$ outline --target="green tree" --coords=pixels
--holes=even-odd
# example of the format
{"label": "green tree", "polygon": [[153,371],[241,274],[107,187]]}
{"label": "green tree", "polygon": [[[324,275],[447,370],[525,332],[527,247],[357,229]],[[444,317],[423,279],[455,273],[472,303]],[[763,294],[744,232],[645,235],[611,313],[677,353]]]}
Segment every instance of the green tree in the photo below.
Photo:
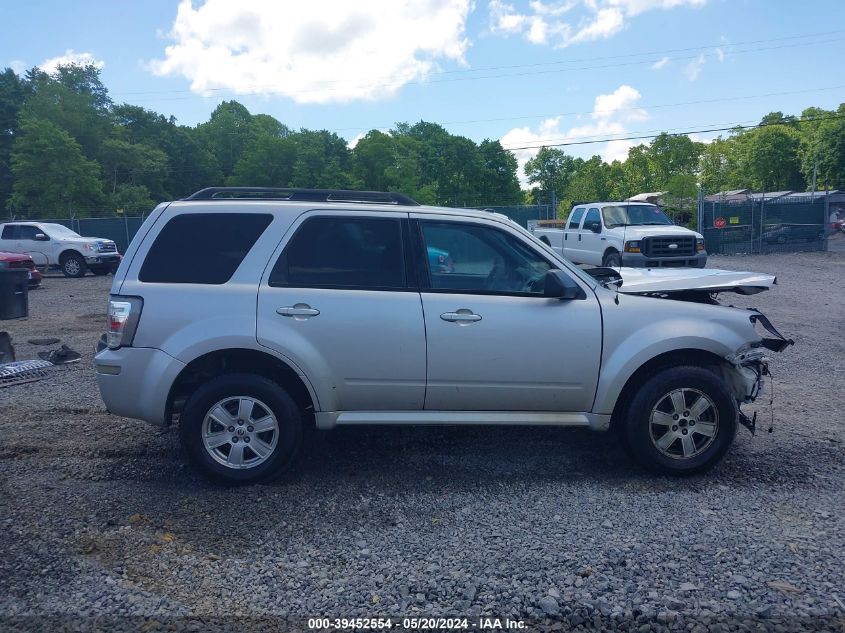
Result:
{"label": "green tree", "polygon": [[11,156],[11,167],[14,178],[13,192],[8,202],[10,210],[50,217],[59,214],[67,214],[81,207],[92,208],[102,197],[98,163],[86,159],[79,144],[66,132],[50,121],[24,116],[20,123],[20,133],[15,142]]}
{"label": "green tree", "polygon": [[665,189],[670,181],[674,176],[695,174],[697,169],[704,144],[693,141],[686,135],[673,135],[662,133],[652,140],[648,148],[648,157],[655,184],[661,189]]}
{"label": "green tree", "polygon": [[[555,192],[556,196],[563,201],[571,182],[576,172],[578,164],[577,160],[560,149],[543,147],[538,151],[537,155],[526,163],[524,170],[529,183],[535,186],[531,197],[537,202],[537,194],[541,192],[546,193]],[[561,208],[568,212],[568,206],[562,204]]]}
{"label": "green tree", "polygon": [[800,132],[792,125],[772,125],[747,131],[738,135],[735,139],[737,146],[737,171],[745,177],[750,188],[764,191],[787,190],[804,190],[804,181],[799,153],[800,143]]}
{"label": "green tree", "polygon": [[507,205],[520,204],[522,195],[517,174],[518,164],[515,156],[510,152],[504,149],[499,141],[485,139],[478,147],[482,170],[479,184],[482,204],[492,204]]}
{"label": "green tree", "polygon": [[294,143],[295,155],[291,176],[291,184],[296,187],[323,188],[354,188],[355,182],[350,172],[351,153],[345,140],[336,134],[325,130],[313,131],[303,129],[287,137]]}
{"label": "green tree", "polygon": [[710,194],[733,189],[747,188],[749,185],[737,171],[736,143],[734,139],[719,137],[704,147],[699,163],[700,183],[705,192]]}
{"label": "green tree", "polygon": [[147,194],[154,192],[157,198],[165,196],[164,181],[167,173],[168,161],[166,154],[162,151],[141,143],[132,143],[116,138],[104,140],[100,148],[99,157],[105,177],[111,183],[110,192],[115,193],[119,185],[143,185],[147,190]]}
{"label": "green tree", "polygon": [[251,186],[284,187],[290,186],[293,173],[293,167],[296,157],[296,144],[293,139],[285,137],[262,135],[252,141],[244,151],[234,169],[233,175],[226,179],[226,183],[231,186]]}
{"label": "green tree", "polygon": [[151,197],[149,189],[142,185],[120,184],[112,193],[107,196],[108,202],[108,206],[107,210],[112,211],[122,210],[122,213],[126,215],[142,215],[147,213],[155,207],[155,203]]}
{"label": "green tree", "polygon": [[110,104],[105,87],[100,80],[100,70],[92,65],[80,66],[59,66],[53,76],[36,69],[27,72],[27,80],[30,93],[22,109],[24,113],[43,120],[47,120],[66,131],[79,143],[85,156],[89,158],[95,157],[101,143],[109,134],[112,122],[109,110]]}
{"label": "green tree", "polygon": [[10,68],[6,68],[0,75],[0,207],[5,208],[6,201],[11,194],[13,183],[10,162],[11,153],[18,129],[18,113],[24,102],[28,92],[28,85],[17,76]]}
{"label": "green tree", "polygon": [[215,108],[207,122],[200,124],[197,128],[197,132],[200,139],[216,158],[224,177],[231,175],[244,150],[253,137],[255,130],[252,126],[252,117],[246,107],[236,101],[224,101]]}

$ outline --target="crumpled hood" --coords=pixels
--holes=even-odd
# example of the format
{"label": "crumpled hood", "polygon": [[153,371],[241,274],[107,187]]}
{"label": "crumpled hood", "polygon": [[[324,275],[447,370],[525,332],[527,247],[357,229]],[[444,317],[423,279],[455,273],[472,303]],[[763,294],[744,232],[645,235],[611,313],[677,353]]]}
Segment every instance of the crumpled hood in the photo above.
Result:
{"label": "crumpled hood", "polygon": [[727,291],[745,295],[755,294],[770,288],[778,282],[776,276],[752,272],[743,272],[715,269],[666,268],[656,269],[630,268],[624,267],[618,270],[623,280],[619,292],[630,294],[653,293],[666,293],[690,291],[703,291],[711,293]]}

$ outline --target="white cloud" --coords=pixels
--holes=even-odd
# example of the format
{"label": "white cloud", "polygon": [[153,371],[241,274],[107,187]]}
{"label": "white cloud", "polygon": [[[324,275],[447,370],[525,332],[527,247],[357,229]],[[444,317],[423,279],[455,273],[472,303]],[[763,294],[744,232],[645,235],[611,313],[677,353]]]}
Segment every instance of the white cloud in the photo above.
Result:
{"label": "white cloud", "polygon": [[709,0],[571,0],[543,2],[539,0],[531,0],[527,10],[521,11],[504,0],[489,0],[488,4],[490,33],[505,35],[521,35],[530,42],[537,44],[549,44],[558,48],[584,42],[610,38],[624,28],[628,19],[645,12],[655,10],[665,10],[683,6],[702,6]]}
{"label": "white cloud", "polygon": [[693,82],[697,80],[706,62],[706,56],[702,53],[687,64],[684,68],[684,74],[689,81]]}
{"label": "white cloud", "polygon": [[[543,120],[535,131],[529,127],[513,128],[501,137],[500,141],[505,149],[511,149],[518,161],[518,171],[523,187],[528,185],[524,175],[525,164],[538,153],[542,145],[550,146],[571,141],[575,142],[610,136],[625,136],[628,123],[647,119],[649,114],[643,109],[635,106],[642,96],[634,87],[623,85],[611,93],[598,95],[595,100],[590,122],[563,129],[561,116]],[[625,160],[633,143],[627,140],[611,140],[602,145],[596,144],[574,145],[562,148],[568,153],[584,157],[599,154],[604,161]]]}
{"label": "white cloud", "polygon": [[27,66],[25,62],[21,60],[12,60],[8,65],[12,70],[16,74],[20,76],[24,74],[27,69]]}
{"label": "white cloud", "polygon": [[465,31],[467,17],[472,7],[471,0],[374,0],[364,3],[355,3],[344,0],[324,0],[320,2],[278,2],[271,0],[207,0],[195,8],[190,0],[182,0],[169,36],[173,43],[165,48],[164,57],[150,62],[148,68],[157,75],[182,75],[191,81],[191,90],[203,94],[218,89],[289,97],[300,103],[319,103],[382,99],[392,95],[408,82],[424,79],[440,59],[462,64],[469,44]]}
{"label": "white cloud", "polygon": [[634,16],[652,10],[664,10],[671,9],[682,6],[690,6],[699,7],[705,5],[708,0],[607,0],[607,4],[618,7],[623,9],[627,15]]}
{"label": "white cloud", "polygon": [[43,71],[49,74],[54,74],[59,65],[80,65],[78,66],[92,65],[100,69],[104,67],[105,63],[101,60],[96,59],[92,53],[88,52],[77,53],[71,49],[67,49],[63,55],[58,56],[44,60],[37,66]]}
{"label": "white cloud", "polygon": [[347,142],[347,146],[351,151],[355,148],[359,141],[363,139],[366,136],[367,132],[360,132]]}
{"label": "white cloud", "polygon": [[659,70],[665,67],[669,62],[671,58],[665,56],[650,66],[651,70]]}

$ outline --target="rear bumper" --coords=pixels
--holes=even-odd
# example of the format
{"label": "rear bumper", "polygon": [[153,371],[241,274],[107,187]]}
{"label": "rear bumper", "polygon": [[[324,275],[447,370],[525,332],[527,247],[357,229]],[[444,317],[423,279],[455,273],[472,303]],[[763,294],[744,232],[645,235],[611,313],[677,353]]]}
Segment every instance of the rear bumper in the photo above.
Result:
{"label": "rear bumper", "polygon": [[126,347],[115,350],[105,349],[95,356],[96,377],[102,398],[109,412],[119,416],[140,419],[153,424],[162,426],[167,423],[166,414],[167,400],[172,386],[185,364],[160,350],[149,348],[134,348]]}
{"label": "rear bumper", "polygon": [[658,268],[663,267],[679,267],[704,268],[707,261],[707,252],[702,252],[694,255],[679,257],[649,257],[640,253],[622,253],[622,264],[626,267]]}

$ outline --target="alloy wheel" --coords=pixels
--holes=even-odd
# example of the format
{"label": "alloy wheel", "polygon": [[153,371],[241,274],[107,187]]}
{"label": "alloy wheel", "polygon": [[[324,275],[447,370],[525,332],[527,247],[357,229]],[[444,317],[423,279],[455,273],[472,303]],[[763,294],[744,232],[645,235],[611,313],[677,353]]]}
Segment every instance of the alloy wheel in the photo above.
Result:
{"label": "alloy wheel", "polygon": [[676,459],[689,459],[701,454],[712,444],[718,433],[719,421],[718,410],[712,399],[702,392],[692,388],[682,388],[671,391],[658,400],[651,413],[649,428],[651,440],[656,448],[665,456]]}
{"label": "alloy wheel", "polygon": [[275,451],[279,438],[279,425],[277,419],[268,406],[258,399],[247,396],[232,396],[219,401],[208,410],[202,424],[202,439],[204,448],[214,460],[226,467],[236,469],[244,469],[253,468],[265,462]]}

